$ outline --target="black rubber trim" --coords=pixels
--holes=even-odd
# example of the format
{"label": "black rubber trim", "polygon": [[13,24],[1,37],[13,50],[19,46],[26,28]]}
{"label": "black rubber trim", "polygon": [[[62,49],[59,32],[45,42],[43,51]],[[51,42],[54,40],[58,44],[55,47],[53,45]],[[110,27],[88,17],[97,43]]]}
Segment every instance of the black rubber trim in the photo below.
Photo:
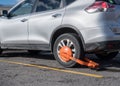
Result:
{"label": "black rubber trim", "polygon": [[109,41],[99,42],[87,44],[85,44],[85,51],[88,52],[95,52],[104,50],[105,51],[112,51],[117,50],[115,51],[120,50],[120,41],[119,40],[117,41]]}

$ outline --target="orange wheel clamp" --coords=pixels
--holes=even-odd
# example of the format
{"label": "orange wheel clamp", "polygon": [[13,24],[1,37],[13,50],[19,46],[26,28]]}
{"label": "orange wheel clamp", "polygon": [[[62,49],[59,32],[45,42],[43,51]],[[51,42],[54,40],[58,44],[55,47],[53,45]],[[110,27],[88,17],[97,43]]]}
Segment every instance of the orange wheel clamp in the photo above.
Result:
{"label": "orange wheel clamp", "polygon": [[[90,68],[96,69],[99,68],[99,64],[85,57],[83,60],[81,60],[74,57],[72,57],[73,53],[72,53],[72,50],[69,47],[65,46],[60,49],[60,57],[64,62],[67,62],[72,60],[72,61],[75,61],[77,63],[81,65],[83,65],[89,67]],[[85,60],[83,61],[83,60]]]}

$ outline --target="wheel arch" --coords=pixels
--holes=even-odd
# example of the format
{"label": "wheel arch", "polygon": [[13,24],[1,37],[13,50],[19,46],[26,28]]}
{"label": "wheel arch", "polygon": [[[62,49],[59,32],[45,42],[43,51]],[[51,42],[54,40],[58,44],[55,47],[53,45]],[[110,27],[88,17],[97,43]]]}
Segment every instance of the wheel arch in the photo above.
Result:
{"label": "wheel arch", "polygon": [[74,34],[78,35],[79,40],[81,40],[83,47],[84,51],[85,49],[85,43],[82,35],[80,31],[75,27],[71,25],[62,25],[58,27],[53,31],[53,32],[51,36],[50,41],[51,50],[53,51],[53,46],[55,42],[55,41],[57,38],[58,37],[62,34],[67,33],[76,33]]}

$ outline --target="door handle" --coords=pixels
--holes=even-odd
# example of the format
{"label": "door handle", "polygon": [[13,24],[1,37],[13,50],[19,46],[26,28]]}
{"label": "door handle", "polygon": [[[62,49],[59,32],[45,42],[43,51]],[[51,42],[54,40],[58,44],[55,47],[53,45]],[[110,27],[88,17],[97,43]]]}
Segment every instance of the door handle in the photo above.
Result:
{"label": "door handle", "polygon": [[62,16],[62,14],[56,14],[52,15],[52,17],[56,18]]}
{"label": "door handle", "polygon": [[21,22],[25,22],[29,19],[24,18],[26,19],[22,19]]}

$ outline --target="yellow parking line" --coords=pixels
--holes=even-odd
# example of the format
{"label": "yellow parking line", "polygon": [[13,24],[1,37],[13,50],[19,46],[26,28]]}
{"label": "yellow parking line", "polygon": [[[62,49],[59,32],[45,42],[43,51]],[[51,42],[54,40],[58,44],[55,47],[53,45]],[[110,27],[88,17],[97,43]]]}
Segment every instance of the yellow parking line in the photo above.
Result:
{"label": "yellow parking line", "polygon": [[81,72],[74,71],[61,69],[57,68],[50,67],[44,66],[42,66],[30,64],[18,62],[5,60],[0,60],[0,62],[4,62],[7,63],[20,65],[32,67],[45,69],[50,70],[52,70],[62,72],[74,74],[82,75],[92,77],[99,78],[103,78],[103,76],[101,75],[93,74]]}

